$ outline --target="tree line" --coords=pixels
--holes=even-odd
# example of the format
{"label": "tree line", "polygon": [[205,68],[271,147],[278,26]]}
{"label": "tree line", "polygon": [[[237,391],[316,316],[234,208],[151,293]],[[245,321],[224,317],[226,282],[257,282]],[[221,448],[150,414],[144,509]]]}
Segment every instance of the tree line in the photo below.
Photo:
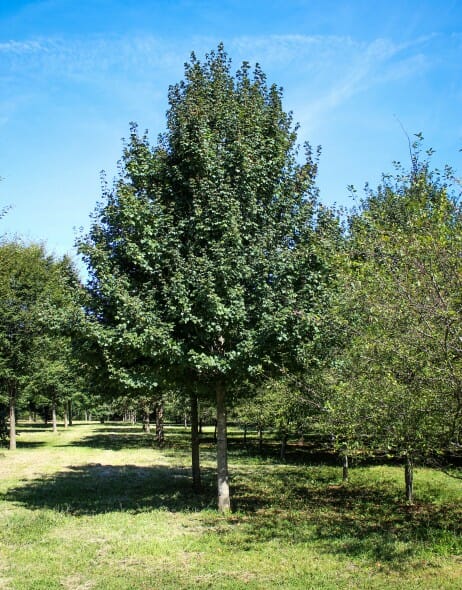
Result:
{"label": "tree line", "polygon": [[18,401],[55,408],[75,398],[82,408],[101,407],[101,399],[117,400],[121,408],[141,411],[145,429],[149,429],[149,417],[154,410],[158,440],[162,443],[163,402],[189,409],[194,487],[200,490],[199,405],[216,411],[217,477],[218,509],[230,510],[227,446],[227,414],[230,410],[242,423],[278,429],[282,456],[290,431],[315,428],[329,435],[343,457],[345,478],[350,455],[361,450],[404,458],[407,500],[412,501],[413,462],[460,449],[462,358],[462,221],[457,180],[449,167],[441,171],[431,168],[431,151],[421,153],[422,137],[410,146],[409,168],[396,163],[394,174],[385,175],[376,190],[368,187],[354,209],[342,211],[321,204],[316,179],[320,151],[297,144],[297,127],[282,105],[282,89],[269,84],[259,65],[252,70],[247,62],[233,75],[229,58],[221,45],[201,62],[194,54],[185,66],[184,80],[169,89],[166,130],[154,143],[133,124],[124,146],[118,180],[103,185],[103,199],[94,212],[89,232],[78,239],[78,249],[88,267],[89,282],[83,287],[69,258],[54,259],[40,246],[5,240],[0,245],[0,382],[3,407],[8,409],[10,448],[14,448],[15,407]]}

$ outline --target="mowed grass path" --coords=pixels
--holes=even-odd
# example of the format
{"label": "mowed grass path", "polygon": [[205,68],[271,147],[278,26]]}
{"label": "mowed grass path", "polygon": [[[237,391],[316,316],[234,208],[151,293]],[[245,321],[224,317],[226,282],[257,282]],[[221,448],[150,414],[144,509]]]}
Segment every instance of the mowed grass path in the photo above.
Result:
{"label": "mowed grass path", "polygon": [[281,465],[273,458],[259,459],[236,444],[231,444],[230,465],[234,513],[223,517],[215,512],[214,450],[211,441],[201,447],[205,494],[193,495],[189,468],[188,433],[183,429],[167,429],[167,446],[161,450],[155,448],[152,435],[143,434],[137,425],[77,424],[56,434],[41,425],[21,425],[17,452],[0,450],[0,588],[9,590],[70,589],[74,590],[203,589],[327,589],[462,589],[461,524],[462,481],[429,469],[416,469],[416,504],[408,508],[403,501],[402,469],[398,467],[363,466],[352,470],[349,485],[341,484],[341,469],[330,465]]}

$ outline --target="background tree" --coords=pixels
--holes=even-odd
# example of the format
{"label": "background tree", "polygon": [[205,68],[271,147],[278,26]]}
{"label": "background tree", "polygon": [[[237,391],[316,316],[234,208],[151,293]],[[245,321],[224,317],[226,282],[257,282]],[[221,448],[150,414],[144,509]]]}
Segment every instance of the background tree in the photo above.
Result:
{"label": "background tree", "polygon": [[73,354],[73,350],[69,337],[55,334],[43,334],[35,338],[34,346],[31,352],[31,359],[29,367],[29,376],[24,392],[30,400],[35,401],[35,405],[51,406],[53,431],[57,431],[57,414],[58,410],[64,418],[64,427],[68,426],[71,419],[70,402],[80,391],[82,385],[81,366]]}
{"label": "background tree", "polygon": [[64,317],[69,321],[66,305],[69,300],[70,261],[66,257],[58,262],[51,256],[47,255],[43,246],[35,244],[26,245],[18,241],[4,243],[0,245],[0,382],[4,399],[9,405],[9,433],[10,449],[16,449],[15,413],[17,404],[31,379],[34,371],[34,354],[37,350],[38,339],[62,326]]}
{"label": "background tree", "polygon": [[412,501],[412,469],[415,458],[437,453],[459,442],[461,414],[462,342],[461,290],[462,286],[462,217],[457,195],[451,188],[451,171],[447,168],[443,173],[431,169],[429,159],[421,160],[417,142],[413,147],[411,168],[409,172],[398,166],[395,176],[385,176],[379,189],[367,193],[360,210],[351,217],[350,255],[346,312],[352,326],[351,343],[338,366],[335,396],[330,415],[338,431],[349,441],[368,438],[369,443],[405,458],[406,495]]}
{"label": "background tree", "polygon": [[166,132],[153,149],[134,126],[122,160],[121,176],[113,191],[108,191],[87,238],[79,246],[89,267],[93,315],[105,329],[100,332],[100,344],[114,373],[143,384],[163,379],[179,385],[194,384],[201,390],[215,393],[217,409],[217,458],[219,510],[230,508],[227,461],[226,422],[226,396],[236,383],[246,379],[256,381],[272,370],[282,371],[305,362],[318,335],[327,270],[314,246],[317,210],[315,180],[317,166],[307,145],[304,163],[300,164],[292,118],[282,110],[282,90],[268,84],[258,65],[252,75],[246,63],[233,78],[228,57],[221,46],[202,63],[193,55],[185,70],[185,80],[170,88]]}

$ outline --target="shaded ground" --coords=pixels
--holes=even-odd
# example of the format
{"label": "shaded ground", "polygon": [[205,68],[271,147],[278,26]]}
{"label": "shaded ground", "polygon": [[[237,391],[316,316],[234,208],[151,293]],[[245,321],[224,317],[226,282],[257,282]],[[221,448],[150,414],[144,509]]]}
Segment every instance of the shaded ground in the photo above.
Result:
{"label": "shaded ground", "polygon": [[[352,471],[352,481],[347,485],[340,483],[340,469],[314,450],[308,449],[301,464],[278,464],[275,447],[268,445],[266,458],[260,459],[236,440],[230,444],[231,486],[235,514],[220,522],[206,510],[215,507],[215,470],[209,467],[202,470],[204,491],[201,495],[193,494],[190,470],[180,466],[95,463],[68,466],[52,475],[24,482],[8,490],[0,499],[32,510],[46,509],[74,516],[94,515],[115,512],[137,514],[161,509],[171,512],[203,512],[203,526],[220,535],[223,545],[232,551],[234,547],[244,550],[275,542],[286,545],[313,544],[327,554],[334,554],[392,564],[396,567],[424,550],[430,549],[434,554],[457,555],[462,551],[461,535],[462,509],[460,501],[433,502],[422,493],[413,507],[405,506],[401,485],[396,483],[396,470],[388,468],[387,479],[366,467]],[[113,425],[99,426],[90,435],[61,442],[63,447],[84,447],[115,451],[153,448],[154,436],[140,432],[139,428]],[[162,451],[165,463],[178,457],[188,460],[184,451],[188,446],[187,435],[179,429],[168,433],[169,443]],[[212,444],[204,444],[203,453],[210,453]]]}

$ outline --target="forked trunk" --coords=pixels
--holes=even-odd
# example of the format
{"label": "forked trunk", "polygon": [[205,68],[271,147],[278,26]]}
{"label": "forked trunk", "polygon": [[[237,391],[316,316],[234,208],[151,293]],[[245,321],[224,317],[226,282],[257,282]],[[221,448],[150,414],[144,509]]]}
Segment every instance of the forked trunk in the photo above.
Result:
{"label": "forked trunk", "polygon": [[413,504],[413,459],[410,454],[406,454],[405,471],[405,483],[406,499],[409,504]]}
{"label": "forked trunk", "polygon": [[217,382],[216,387],[217,417],[217,472],[218,494],[218,510],[221,512],[229,512],[231,509],[230,503],[229,484],[227,457],[227,431],[226,416],[225,393],[225,388],[223,382]]}
{"label": "forked trunk", "polygon": [[191,403],[191,443],[192,465],[193,489],[196,493],[201,493],[200,452],[199,426],[198,415],[198,402],[196,394],[192,394],[190,399]]}
{"label": "forked trunk", "polygon": [[16,427],[15,404],[15,398],[14,394],[11,394],[9,400],[9,450],[16,450]]}

